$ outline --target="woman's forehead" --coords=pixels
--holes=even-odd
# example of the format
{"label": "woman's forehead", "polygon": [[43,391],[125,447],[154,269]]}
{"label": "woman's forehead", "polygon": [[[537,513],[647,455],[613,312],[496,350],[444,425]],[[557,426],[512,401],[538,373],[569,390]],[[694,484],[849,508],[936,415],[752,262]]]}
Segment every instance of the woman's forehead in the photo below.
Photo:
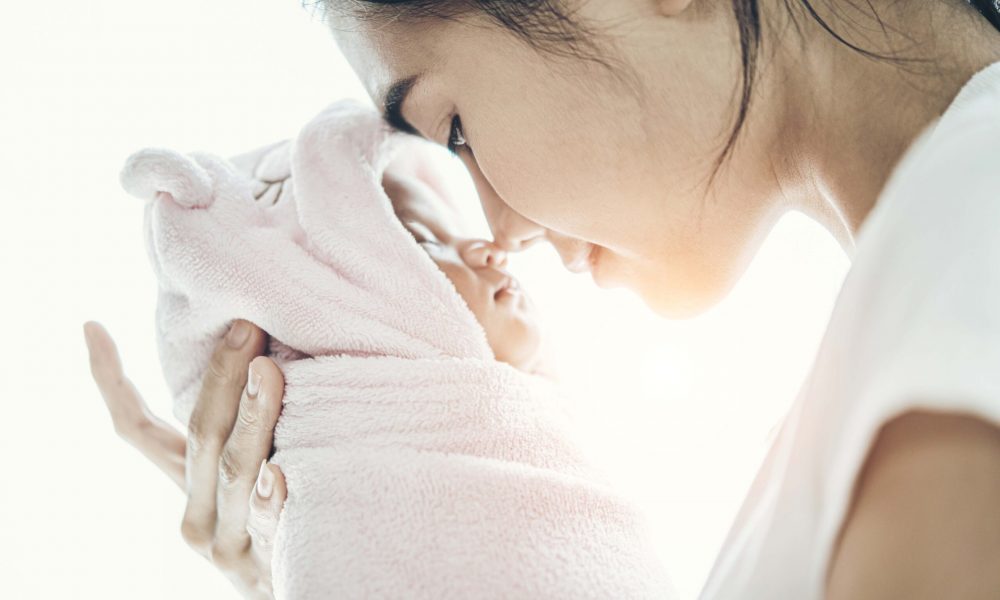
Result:
{"label": "woman's forehead", "polygon": [[334,37],[343,55],[357,75],[374,102],[381,107],[382,100],[393,84],[427,71],[438,62],[436,46],[432,37],[421,33],[426,27],[404,26],[392,24],[379,25],[373,22],[352,20],[342,27],[332,26]]}

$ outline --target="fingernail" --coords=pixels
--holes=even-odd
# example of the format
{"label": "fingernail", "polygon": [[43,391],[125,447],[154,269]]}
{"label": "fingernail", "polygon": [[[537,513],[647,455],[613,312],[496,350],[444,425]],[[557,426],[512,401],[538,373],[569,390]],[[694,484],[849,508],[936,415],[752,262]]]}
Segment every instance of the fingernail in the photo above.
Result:
{"label": "fingernail", "polygon": [[262,378],[262,374],[256,372],[251,362],[248,373],[247,392],[248,396],[256,397],[259,391]]}
{"label": "fingernail", "polygon": [[244,345],[249,337],[250,333],[250,327],[248,322],[241,320],[237,320],[227,334],[226,339],[228,346],[234,349],[238,349]]}
{"label": "fingernail", "polygon": [[256,490],[257,495],[263,499],[269,499],[273,493],[274,483],[274,477],[270,470],[267,467],[267,460],[265,459],[261,465],[257,481]]}

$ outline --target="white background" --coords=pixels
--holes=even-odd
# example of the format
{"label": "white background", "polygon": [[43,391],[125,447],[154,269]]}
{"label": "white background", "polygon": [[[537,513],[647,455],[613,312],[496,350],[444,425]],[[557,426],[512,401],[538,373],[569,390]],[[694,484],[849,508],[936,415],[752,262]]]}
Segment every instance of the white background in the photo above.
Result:
{"label": "white background", "polygon": [[[228,582],[183,544],[178,531],[184,498],[167,478],[114,436],[102,402],[90,379],[81,325],[88,318],[103,322],[118,342],[129,374],[159,414],[169,415],[169,401],[156,360],[153,333],[155,287],[141,241],[142,204],[119,190],[116,174],[128,153],[148,144],[231,155],[294,134],[300,125],[335,97],[362,94],[325,29],[293,0],[117,1],[14,2],[0,24],[0,158],[6,213],[0,219],[0,318],[7,338],[0,348],[0,380],[4,404],[0,488],[0,596],[7,598],[233,598]],[[541,248],[515,260],[513,266],[545,315],[551,341],[578,407],[579,422],[591,450],[623,490],[646,508],[662,554],[684,599],[695,595],[772,431],[806,374],[848,262],[831,238],[807,219],[793,214],[781,222],[731,297],[707,315],[685,322],[662,321],[626,292],[600,292],[587,279],[563,273],[551,251]]]}

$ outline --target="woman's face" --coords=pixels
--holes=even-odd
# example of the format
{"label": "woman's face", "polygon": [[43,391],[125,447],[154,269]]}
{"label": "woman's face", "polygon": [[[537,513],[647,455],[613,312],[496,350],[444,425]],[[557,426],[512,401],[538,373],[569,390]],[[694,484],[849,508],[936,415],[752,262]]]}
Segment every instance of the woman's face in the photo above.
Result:
{"label": "woman's face", "polygon": [[[686,316],[697,312],[726,294],[779,214],[768,179],[749,174],[773,172],[767,161],[768,141],[751,118],[730,161],[707,196],[705,187],[730,130],[735,112],[739,51],[729,2],[646,2],[634,0],[583,3],[577,15],[601,28],[614,47],[596,51],[611,67],[574,57],[563,58],[535,49],[480,16],[438,22],[371,21],[332,14],[331,24],[339,45],[380,108],[389,94],[392,121],[404,120],[421,135],[446,146],[450,141],[472,174],[498,246],[513,251],[542,240],[551,241],[570,270],[590,272],[598,286],[632,288],[662,315]],[[660,7],[670,4],[678,12],[665,15]],[[409,81],[405,95],[397,84]]]}
{"label": "woman's face", "polygon": [[414,177],[396,176],[387,172],[382,183],[398,218],[454,286],[482,327],[496,359],[529,372],[537,362],[540,343],[540,333],[533,305],[514,277],[505,270],[506,253],[490,241],[468,238],[458,234],[448,218],[448,213],[431,188]]}

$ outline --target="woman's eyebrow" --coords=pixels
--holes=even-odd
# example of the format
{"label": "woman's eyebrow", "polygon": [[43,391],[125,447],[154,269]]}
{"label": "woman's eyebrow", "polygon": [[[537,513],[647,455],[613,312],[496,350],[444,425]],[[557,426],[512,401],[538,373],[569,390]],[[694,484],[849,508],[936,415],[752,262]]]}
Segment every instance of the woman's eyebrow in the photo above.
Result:
{"label": "woman's eyebrow", "polygon": [[408,95],[419,79],[418,74],[393,83],[383,97],[383,117],[390,126],[402,132],[423,137],[415,127],[407,121],[403,115],[402,110]]}

